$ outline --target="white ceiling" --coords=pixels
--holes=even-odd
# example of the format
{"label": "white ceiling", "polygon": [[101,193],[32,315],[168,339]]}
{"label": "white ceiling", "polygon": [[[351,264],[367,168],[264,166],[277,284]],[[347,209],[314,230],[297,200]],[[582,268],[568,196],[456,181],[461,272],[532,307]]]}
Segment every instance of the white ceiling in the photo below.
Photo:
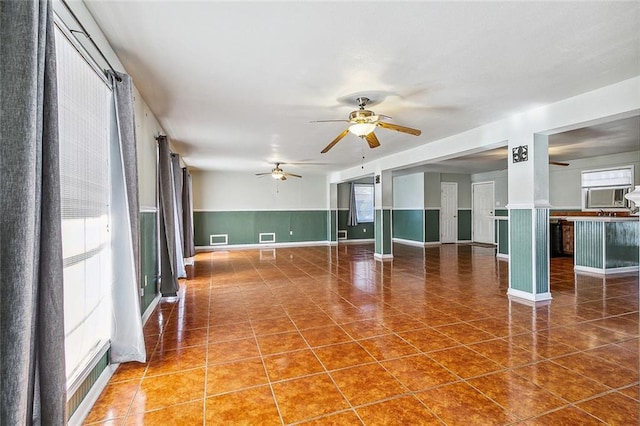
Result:
{"label": "white ceiling", "polygon": [[[311,163],[292,167],[294,173],[315,173],[339,170],[378,158],[452,135],[539,106],[640,75],[640,2],[350,2],[84,1],[155,115],[189,166],[202,169],[260,172],[271,170],[270,162]],[[309,123],[314,120],[347,118],[359,94],[372,98],[371,110],[394,117],[391,122],[423,130],[419,138],[383,129],[375,130],[383,146],[372,150],[359,138],[349,134],[326,155],[319,152],[345,128],[347,123]],[[551,140],[569,149],[553,160],[580,158],[604,139],[614,147],[606,133],[615,130],[620,152],[638,142],[638,121],[632,121],[556,135]],[[491,158],[495,153],[485,153],[483,161],[476,157],[448,161],[460,170]]]}

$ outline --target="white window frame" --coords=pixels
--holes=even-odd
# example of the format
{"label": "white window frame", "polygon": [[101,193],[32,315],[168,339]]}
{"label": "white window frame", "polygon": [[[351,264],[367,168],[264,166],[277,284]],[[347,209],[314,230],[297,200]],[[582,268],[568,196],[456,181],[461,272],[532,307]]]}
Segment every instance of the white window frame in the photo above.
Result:
{"label": "white window frame", "polygon": [[[375,189],[373,184],[354,184],[355,198],[356,203],[357,221],[359,223],[373,223],[375,218],[375,209],[374,205],[375,199]],[[363,187],[370,188],[371,192],[370,197],[371,212],[370,219],[361,217],[361,204],[358,199],[358,188],[365,188]]]}

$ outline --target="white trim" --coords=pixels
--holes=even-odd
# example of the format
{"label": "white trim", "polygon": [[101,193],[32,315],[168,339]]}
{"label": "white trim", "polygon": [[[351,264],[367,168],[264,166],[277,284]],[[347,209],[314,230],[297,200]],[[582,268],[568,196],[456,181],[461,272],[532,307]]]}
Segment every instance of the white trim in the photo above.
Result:
{"label": "white trim", "polygon": [[142,322],[143,326],[144,326],[154,311],[159,302],[161,298],[161,294],[158,292],[153,300],[142,315]]}
{"label": "white trim", "polygon": [[345,240],[342,240],[338,243],[341,244],[358,244],[371,243],[375,243],[375,239],[349,239]]}
{"label": "white trim", "polygon": [[329,241],[309,241],[305,242],[292,242],[272,243],[250,244],[241,244],[222,246],[196,246],[195,248],[196,252],[204,252],[225,250],[224,251],[230,250],[253,249],[278,248],[298,247],[319,246],[325,246],[329,245]]}
{"label": "white trim", "polygon": [[509,203],[504,207],[508,210],[516,210],[514,209],[522,210],[545,209],[559,209],[556,207],[554,207],[547,202],[537,201],[533,203]]}
{"label": "white trim", "polygon": [[423,246],[424,244],[425,248],[426,246],[430,246],[441,245],[440,241],[434,241],[432,242],[424,242]]}
{"label": "white trim", "polygon": [[[337,240],[344,240],[348,239],[348,231],[346,230],[338,230],[337,233]],[[343,236],[339,235],[342,233],[343,233]]]}
{"label": "white trim", "polygon": [[[225,245],[229,244],[228,243],[228,234],[210,234],[210,246]],[[214,238],[218,238],[220,237],[224,237],[224,242],[219,243],[215,243],[213,242]]]}
{"label": "white trim", "polygon": [[513,203],[509,203],[504,207],[508,210],[530,210],[535,208],[535,205],[532,203],[519,203],[521,204]]}
{"label": "white trim", "polygon": [[424,207],[424,209],[425,211],[430,210],[434,211],[438,210],[437,211],[441,210],[441,207]]}
{"label": "white trim", "polygon": [[458,211],[463,210],[472,211],[472,208],[459,208],[457,209]]}
{"label": "white trim", "polygon": [[338,246],[338,242],[336,241],[331,241],[330,243],[329,241],[329,246],[333,246],[331,247],[336,246],[336,247]]}
{"label": "white trim", "polygon": [[[322,208],[307,208],[285,209],[195,209],[194,207],[193,212],[209,212],[213,213],[222,212],[231,212],[229,213],[238,212],[264,212],[281,211],[285,212],[289,211],[293,212],[298,211],[311,211],[328,212],[334,209]],[[342,209],[336,209],[339,210],[344,210]]]}
{"label": "white trim", "polygon": [[508,254],[496,253],[496,258],[499,258],[497,259],[502,260],[509,261],[509,259],[510,259]]}
{"label": "white trim", "polygon": [[582,272],[584,273],[598,275],[598,276],[619,274],[626,273],[636,272],[640,271],[640,267],[638,266],[620,267],[603,269],[577,265],[574,265],[574,272]]}
{"label": "white trim", "polygon": [[550,292],[535,294],[511,288],[508,288],[507,294],[510,299],[519,299],[525,301],[531,302],[535,302],[550,301],[552,297]]}
{"label": "white trim", "polygon": [[393,210],[394,211],[424,211],[424,209],[423,207],[409,208],[405,207],[401,208],[394,207]]}
{"label": "white trim", "polygon": [[403,239],[399,238],[392,238],[392,242],[411,246],[420,247],[424,247],[424,243],[419,241]]}
{"label": "white trim", "polygon": [[[269,232],[265,233],[259,233],[258,238],[260,244],[271,244],[276,243],[276,233],[274,232]],[[272,239],[269,239],[265,240],[262,238],[266,236],[272,236]]]}
{"label": "white trim", "polygon": [[68,421],[68,426],[81,426],[88,415],[118,367],[120,364],[112,364],[114,365],[109,365],[105,368],[89,391]]}
{"label": "white trim", "polygon": [[384,254],[374,253],[374,259],[382,261],[388,261],[393,260],[393,254]]}
{"label": "white trim", "polygon": [[97,346],[95,348],[92,353],[88,356],[89,360],[80,370],[75,372],[67,382],[67,397],[71,396],[75,394],[81,385],[86,379],[97,364],[98,362],[110,348],[110,341],[103,341]]}
{"label": "white trim", "polygon": [[153,206],[140,206],[139,211],[141,213],[157,213],[158,210],[157,207]]}

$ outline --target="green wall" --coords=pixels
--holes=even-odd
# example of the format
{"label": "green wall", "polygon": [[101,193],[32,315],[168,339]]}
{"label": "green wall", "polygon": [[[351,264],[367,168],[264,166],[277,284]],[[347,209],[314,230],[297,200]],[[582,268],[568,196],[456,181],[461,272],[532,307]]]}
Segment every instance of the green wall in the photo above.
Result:
{"label": "green wall", "polygon": [[518,290],[533,293],[532,238],[532,210],[526,209],[512,209],[510,212],[510,265],[511,287]]}
{"label": "green wall", "polygon": [[347,226],[348,210],[338,210],[338,230],[347,230],[347,234],[348,240],[366,239],[374,239],[374,223],[360,223],[355,227],[351,227]]}
{"label": "green wall", "polygon": [[[158,293],[157,282],[157,278],[159,269],[158,265],[157,240],[157,224],[155,212],[140,212],[140,219],[140,284],[144,291],[144,295],[140,297],[141,312],[144,313]],[[145,277],[146,279],[146,287],[145,284]]]}
{"label": "green wall", "polygon": [[[498,244],[497,252],[504,255],[508,255],[509,251],[508,242],[508,232],[509,232],[507,220],[495,220],[495,239]],[[497,216],[508,216],[508,210],[504,209],[496,209],[494,213],[496,217]]]}
{"label": "green wall", "polygon": [[631,222],[615,222],[605,223],[605,238],[606,268],[629,267],[640,265],[639,254],[640,228],[638,220]]}
{"label": "green wall", "polygon": [[458,240],[461,241],[472,240],[472,234],[471,230],[472,224],[472,211],[467,209],[464,210],[460,209],[458,211]]}
{"label": "green wall", "polygon": [[440,240],[439,226],[440,210],[438,209],[426,209],[424,217],[425,221],[424,225],[425,233],[425,242],[439,242]]}
{"label": "green wall", "polygon": [[393,237],[408,240],[422,242],[424,241],[423,234],[424,212],[421,208],[420,210],[393,210],[392,221],[393,219]]}
{"label": "green wall", "polygon": [[194,241],[196,246],[210,246],[210,234],[228,234],[228,245],[249,244],[259,244],[259,233],[276,233],[276,243],[291,242],[327,241],[327,211],[323,210],[316,211],[226,211],[218,212],[202,211],[194,212]]}

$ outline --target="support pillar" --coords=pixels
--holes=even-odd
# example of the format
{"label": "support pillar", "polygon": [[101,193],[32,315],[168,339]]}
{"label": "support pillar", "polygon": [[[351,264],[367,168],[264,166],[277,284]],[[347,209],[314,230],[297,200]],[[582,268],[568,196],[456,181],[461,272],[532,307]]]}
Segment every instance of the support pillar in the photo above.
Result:
{"label": "support pillar", "polygon": [[374,222],[375,228],[375,250],[374,257],[379,260],[389,260],[393,259],[392,229],[392,212],[393,200],[392,183],[392,171],[379,171],[374,178],[375,204],[374,202],[375,216]]}
{"label": "support pillar", "polygon": [[549,209],[548,136],[535,134],[531,136],[509,140],[509,162],[508,167],[509,201],[508,207],[509,211],[509,297],[532,303],[551,301],[549,278]]}

